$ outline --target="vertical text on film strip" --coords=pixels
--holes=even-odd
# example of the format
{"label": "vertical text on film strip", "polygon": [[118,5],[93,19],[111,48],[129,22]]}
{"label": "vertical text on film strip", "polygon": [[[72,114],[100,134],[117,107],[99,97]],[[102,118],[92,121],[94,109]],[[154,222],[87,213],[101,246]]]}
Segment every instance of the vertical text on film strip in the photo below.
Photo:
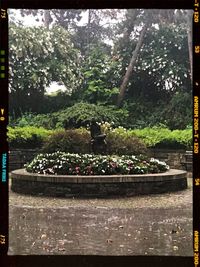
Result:
{"label": "vertical text on film strip", "polygon": [[7,97],[8,92],[7,85],[7,57],[8,53],[7,48],[7,9],[1,7],[0,10],[0,88],[1,92],[0,107],[0,135],[1,139],[0,148],[0,202],[0,253],[7,253],[8,241],[8,209],[7,204],[8,200],[7,197],[8,169],[7,171],[8,165],[8,156],[7,158],[8,152],[6,146],[7,140],[6,142],[7,124],[6,126],[7,120],[7,112],[8,108]]}
{"label": "vertical text on film strip", "polygon": [[193,229],[193,238],[194,260],[194,265],[195,267],[199,266],[200,262],[199,255],[199,238],[200,222],[199,217],[200,209],[199,205],[200,195],[200,179],[198,167],[200,158],[199,157],[199,98],[200,82],[197,73],[199,71],[200,55],[200,32],[199,9],[199,0],[194,0],[194,5],[193,28],[193,48],[194,64],[193,87],[194,92],[193,95],[193,148],[194,164],[193,175],[194,179],[193,184],[193,214],[194,218]]}

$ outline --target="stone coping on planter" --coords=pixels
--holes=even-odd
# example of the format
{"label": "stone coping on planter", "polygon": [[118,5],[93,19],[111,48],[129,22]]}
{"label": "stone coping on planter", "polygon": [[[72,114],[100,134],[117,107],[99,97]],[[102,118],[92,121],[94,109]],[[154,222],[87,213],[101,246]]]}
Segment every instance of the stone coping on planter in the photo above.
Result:
{"label": "stone coping on planter", "polygon": [[102,198],[107,197],[132,196],[148,194],[153,194],[169,192],[183,190],[187,188],[187,173],[181,170],[171,169],[168,172],[153,174],[118,175],[103,175],[87,176],[65,175],[52,175],[32,173],[27,172],[24,168],[11,172],[11,180],[12,178],[11,187],[12,191],[18,193],[34,195],[41,195],[55,197],[98,197]]}
{"label": "stone coping on planter", "polygon": [[23,180],[43,182],[56,183],[91,183],[89,184],[96,183],[119,183],[130,182],[135,183],[140,182],[138,183],[145,182],[156,182],[154,181],[160,182],[164,181],[171,180],[186,178],[187,174],[187,172],[182,170],[172,169],[168,171],[162,173],[144,174],[122,175],[121,174],[117,175],[93,175],[87,176],[81,175],[83,176],[73,175],[54,175],[44,174],[32,173],[28,172],[24,169],[17,169],[19,170],[12,171],[11,174],[12,179]]}

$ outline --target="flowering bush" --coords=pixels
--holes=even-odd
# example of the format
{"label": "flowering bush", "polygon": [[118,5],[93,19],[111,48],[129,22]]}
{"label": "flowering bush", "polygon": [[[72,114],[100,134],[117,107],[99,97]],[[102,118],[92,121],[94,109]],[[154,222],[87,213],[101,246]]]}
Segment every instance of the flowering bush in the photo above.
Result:
{"label": "flowering bush", "polygon": [[157,173],[164,172],[169,169],[169,166],[165,163],[158,160],[152,158],[148,159],[143,156],[126,155],[120,156],[107,156],[88,154],[72,154],[61,152],[56,152],[49,154],[39,154],[30,164],[26,165],[26,170],[30,172],[42,174],[51,174],[74,175],[101,175],[124,174],[136,174]]}

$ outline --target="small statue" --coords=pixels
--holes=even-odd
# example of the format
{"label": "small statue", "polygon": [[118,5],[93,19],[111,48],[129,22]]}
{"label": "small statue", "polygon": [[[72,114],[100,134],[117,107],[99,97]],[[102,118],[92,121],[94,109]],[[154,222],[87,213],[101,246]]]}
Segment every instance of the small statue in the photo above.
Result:
{"label": "small statue", "polygon": [[106,134],[102,134],[101,131],[100,125],[93,119],[92,119],[90,124],[91,140],[91,144],[92,152],[95,154],[105,154],[106,152],[106,144],[105,137],[106,139]]}

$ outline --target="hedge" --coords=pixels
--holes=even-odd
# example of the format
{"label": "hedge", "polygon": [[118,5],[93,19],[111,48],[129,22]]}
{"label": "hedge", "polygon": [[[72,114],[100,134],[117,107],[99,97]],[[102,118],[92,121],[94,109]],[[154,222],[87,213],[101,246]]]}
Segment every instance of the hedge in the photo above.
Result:
{"label": "hedge", "polygon": [[[166,128],[159,128],[157,127],[140,129],[130,130],[120,127],[113,129],[104,125],[104,130],[107,135],[106,140],[109,154],[142,154],[146,153],[146,147],[149,148],[188,149],[192,149],[192,129],[178,130],[172,131]],[[41,127],[35,127],[8,127],[8,141],[11,148],[30,148],[43,147],[44,152],[52,152],[59,150],[74,153],[78,152],[81,153],[90,153],[90,132],[84,128],[66,130],[62,129],[52,130],[48,130]]]}
{"label": "hedge", "polygon": [[34,127],[28,126],[30,127],[8,127],[8,140],[10,148],[36,148],[41,147],[44,143],[44,142],[48,137],[48,136],[52,134],[53,132],[52,130],[48,130],[41,127]]}

